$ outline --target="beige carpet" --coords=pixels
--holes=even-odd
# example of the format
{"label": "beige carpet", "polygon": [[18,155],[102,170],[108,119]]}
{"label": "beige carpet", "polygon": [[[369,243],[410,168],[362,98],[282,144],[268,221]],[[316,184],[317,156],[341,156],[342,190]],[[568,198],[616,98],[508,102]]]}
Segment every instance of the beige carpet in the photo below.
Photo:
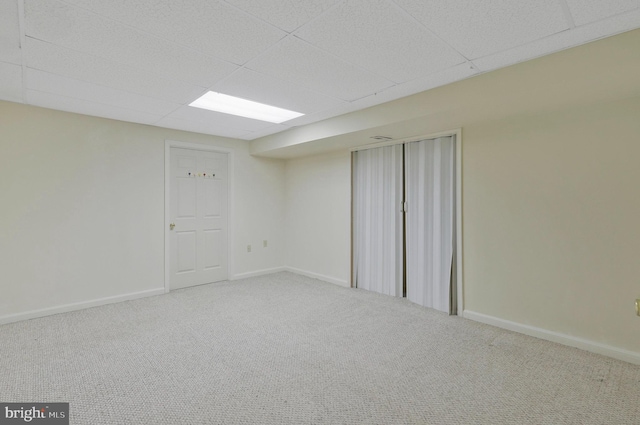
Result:
{"label": "beige carpet", "polygon": [[640,366],[634,365],[428,310],[405,301],[360,290],[346,289],[285,272],[231,283],[226,282],[177,291],[165,295],[0,326],[0,402],[70,402],[71,424],[523,424],[640,424]]}

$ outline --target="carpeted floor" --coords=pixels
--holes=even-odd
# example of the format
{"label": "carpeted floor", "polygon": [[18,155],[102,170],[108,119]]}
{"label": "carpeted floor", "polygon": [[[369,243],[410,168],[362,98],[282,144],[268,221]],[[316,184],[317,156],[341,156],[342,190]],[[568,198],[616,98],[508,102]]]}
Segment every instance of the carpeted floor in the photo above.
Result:
{"label": "carpeted floor", "polygon": [[286,272],[261,277],[189,288],[164,295],[0,326],[0,402],[70,402],[72,424],[529,424],[640,424],[640,367],[627,363],[432,311],[402,300],[359,290],[347,289]]}

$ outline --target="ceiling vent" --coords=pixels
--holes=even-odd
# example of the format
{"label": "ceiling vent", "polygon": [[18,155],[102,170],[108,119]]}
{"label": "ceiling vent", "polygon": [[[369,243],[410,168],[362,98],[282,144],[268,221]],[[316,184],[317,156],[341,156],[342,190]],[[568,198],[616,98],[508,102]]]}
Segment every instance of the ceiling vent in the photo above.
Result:
{"label": "ceiling vent", "polygon": [[373,136],[369,138],[371,138],[382,142],[383,141],[389,141],[394,139],[392,137],[384,136]]}

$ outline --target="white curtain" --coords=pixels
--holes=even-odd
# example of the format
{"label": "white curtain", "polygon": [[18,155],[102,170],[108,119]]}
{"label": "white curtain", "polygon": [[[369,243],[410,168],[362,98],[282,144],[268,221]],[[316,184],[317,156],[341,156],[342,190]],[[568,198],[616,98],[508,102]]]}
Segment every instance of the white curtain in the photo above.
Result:
{"label": "white curtain", "polygon": [[454,198],[454,137],[443,137],[430,140],[408,143],[405,149],[406,199],[407,203],[406,224],[406,282],[407,298],[415,303],[449,313],[451,305],[451,274],[453,250]]}
{"label": "white curtain", "polygon": [[396,145],[353,152],[353,281],[356,287],[394,296],[402,296],[403,268],[403,244],[401,206],[403,195],[402,145]]}

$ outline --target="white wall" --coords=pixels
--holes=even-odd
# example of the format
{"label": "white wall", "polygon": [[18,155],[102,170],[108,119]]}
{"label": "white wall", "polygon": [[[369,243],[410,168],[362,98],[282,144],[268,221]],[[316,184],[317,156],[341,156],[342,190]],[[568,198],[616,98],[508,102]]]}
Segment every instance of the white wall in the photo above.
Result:
{"label": "white wall", "polygon": [[[284,229],[285,205],[285,162],[282,160],[249,156],[247,143],[235,139],[234,144],[241,144],[242,149],[236,148],[235,161],[235,185],[234,230],[235,248],[234,252],[235,264],[235,276],[240,278],[259,272],[282,267],[284,263],[284,248],[285,244]],[[247,244],[252,246],[251,253],[247,252]],[[263,240],[268,240],[267,247],[263,247]]]}
{"label": "white wall", "polygon": [[345,286],[350,286],[350,198],[351,158],[348,150],[335,153],[327,154],[286,161],[286,223],[285,227],[286,243],[285,265],[292,270]]}
{"label": "white wall", "polygon": [[[0,322],[29,317],[29,312],[47,309],[51,312],[64,305],[77,303],[81,305],[98,300],[156,293],[164,287],[164,147],[166,139],[232,148],[235,152],[234,239],[235,274],[240,274],[283,266],[284,161],[250,157],[247,142],[97,118],[5,102],[0,102],[0,194],[3,198],[0,213]],[[269,239],[269,247],[246,253],[246,245],[261,243],[263,239]]]}

